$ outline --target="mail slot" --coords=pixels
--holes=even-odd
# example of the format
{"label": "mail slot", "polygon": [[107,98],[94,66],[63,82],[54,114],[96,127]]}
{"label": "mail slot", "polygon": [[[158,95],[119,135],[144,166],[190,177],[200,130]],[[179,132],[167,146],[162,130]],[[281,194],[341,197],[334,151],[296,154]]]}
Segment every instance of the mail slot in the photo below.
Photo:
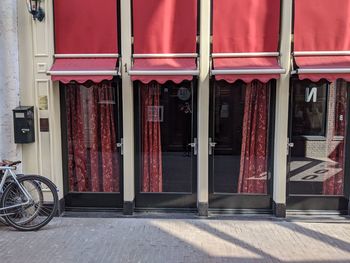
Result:
{"label": "mail slot", "polygon": [[34,107],[32,106],[21,106],[19,107],[18,107],[13,110],[14,126],[14,133],[15,143],[18,144],[22,144],[31,143],[35,142],[34,118]]}

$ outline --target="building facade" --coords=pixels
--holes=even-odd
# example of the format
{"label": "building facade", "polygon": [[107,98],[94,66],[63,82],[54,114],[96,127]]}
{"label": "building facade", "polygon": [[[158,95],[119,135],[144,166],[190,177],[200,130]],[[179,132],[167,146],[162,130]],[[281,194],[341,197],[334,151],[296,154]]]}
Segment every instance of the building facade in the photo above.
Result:
{"label": "building facade", "polygon": [[4,14],[0,21],[0,80],[2,84],[0,88],[0,93],[2,94],[3,100],[0,106],[0,159],[20,159],[20,148],[22,147],[14,145],[13,135],[12,112],[8,110],[16,107],[19,103],[19,65],[18,61],[19,57],[18,52],[18,40],[17,17],[17,6],[15,2],[5,0],[0,7],[1,12]]}
{"label": "building facade", "polygon": [[106,0],[98,5],[93,0],[42,0],[39,5],[45,12],[44,20],[33,19],[22,2],[18,0],[20,96],[21,104],[35,108],[35,143],[22,144],[23,170],[27,173],[38,173],[52,179],[59,186],[62,209],[122,209],[126,215],[136,210],[169,209],[196,211],[202,216],[211,212],[269,212],[284,218],[287,210],[312,210],[348,213],[349,169],[347,160],[349,129],[349,102],[350,44],[348,36],[350,5],[347,0],[152,0]]}

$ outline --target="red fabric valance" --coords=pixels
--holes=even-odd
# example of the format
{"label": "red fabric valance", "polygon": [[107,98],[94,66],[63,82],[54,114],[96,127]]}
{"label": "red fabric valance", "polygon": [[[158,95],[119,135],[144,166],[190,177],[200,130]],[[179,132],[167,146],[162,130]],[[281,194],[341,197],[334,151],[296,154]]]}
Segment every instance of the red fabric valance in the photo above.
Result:
{"label": "red fabric valance", "polygon": [[[197,19],[197,0],[133,0],[133,21],[134,43],[134,54],[140,54],[196,53]],[[146,58],[144,59],[135,59],[132,70],[185,70],[196,66],[196,58],[182,59],[177,58],[157,59]],[[187,79],[192,79],[192,76],[157,76],[156,74],[152,76],[133,76],[132,80],[140,80],[145,83],[155,80],[163,83],[167,80],[171,80],[175,82],[180,82]]]}
{"label": "red fabric valance", "polygon": [[[294,44],[295,60],[296,64],[299,69],[313,69],[316,71],[320,69],[350,69],[350,56],[322,56],[318,55],[310,56],[298,56],[297,52],[320,51],[350,51],[350,0],[295,0],[294,38]],[[307,78],[312,80],[317,81],[323,78],[327,79],[331,81],[340,78],[349,79],[350,74],[338,73],[326,73],[310,73],[306,74],[300,73],[299,78],[303,79]]]}
{"label": "red fabric valance", "polygon": [[[134,63],[133,70],[166,70],[196,70],[196,63],[194,59],[190,58],[179,58],[175,59],[161,58],[156,59],[135,59]],[[149,75],[136,75],[131,77],[133,81],[138,80],[145,84],[152,82],[150,81],[155,81],[163,85],[165,82],[170,80],[178,84],[185,80],[192,80],[194,75],[183,75],[171,76]]]}
{"label": "red fabric valance", "polygon": [[[278,50],[280,23],[280,0],[215,0],[213,3],[213,53],[239,53],[262,52],[277,52]],[[243,69],[252,68],[256,69],[263,68],[275,68],[280,69],[276,58],[218,58],[214,59],[214,69]],[[234,80],[241,79],[249,82],[256,79],[266,82],[266,80],[273,78],[278,78],[280,74],[270,75],[259,74],[254,76],[242,75],[226,75],[216,76],[217,79],[224,79],[231,82]]]}
{"label": "red fabric valance", "polygon": [[117,19],[117,0],[105,0],[101,2],[94,0],[55,0],[54,5],[55,44],[55,50],[56,54],[84,54],[107,53],[118,53],[118,49],[117,38],[118,34]]}
{"label": "red fabric valance", "polygon": [[[333,69],[335,70],[344,69],[348,69],[350,71],[350,56],[304,56],[300,57],[296,57],[295,60],[297,65],[300,69],[315,70]],[[333,73],[329,73],[325,72],[326,73],[299,73],[299,79],[309,79],[312,81],[316,82],[322,79],[326,79],[329,81],[334,81],[338,79],[343,79],[350,82],[350,73]]]}
{"label": "red fabric valance", "polygon": [[[257,58],[213,58],[213,66],[215,70],[245,70],[254,69],[263,70],[270,69],[277,70],[281,69],[276,58],[266,57],[261,57]],[[224,80],[230,83],[233,83],[238,80],[241,80],[247,83],[249,83],[256,79],[264,83],[266,83],[272,79],[279,79],[280,74],[232,74],[224,75],[218,74],[214,76],[216,80]]]}
{"label": "red fabric valance", "polygon": [[[95,83],[99,83],[105,80],[111,80],[115,74],[111,72],[117,72],[116,68],[117,62],[117,58],[112,58],[76,59],[72,59],[60,58],[56,59],[50,71],[51,77],[53,81],[60,81],[64,83],[68,83],[72,81],[75,81],[79,83],[83,83],[90,80]],[[62,74],[63,71],[77,72],[73,75],[69,74]],[[101,72],[100,74],[84,74],[90,71]],[[106,72],[108,73],[101,73]]]}

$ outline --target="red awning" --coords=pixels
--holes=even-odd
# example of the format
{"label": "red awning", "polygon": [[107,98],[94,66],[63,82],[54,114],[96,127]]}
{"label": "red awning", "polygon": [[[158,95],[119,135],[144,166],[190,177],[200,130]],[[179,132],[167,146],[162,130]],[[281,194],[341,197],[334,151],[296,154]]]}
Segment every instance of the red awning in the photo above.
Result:
{"label": "red awning", "polygon": [[340,52],[350,51],[350,19],[349,15],[350,11],[350,0],[295,0],[294,39],[294,53],[297,70],[300,79],[309,79],[313,81],[317,81],[323,78],[332,81],[339,78],[350,80],[350,55],[345,55]]}
{"label": "red awning", "polygon": [[54,16],[55,38],[55,50],[56,54],[81,54],[110,53],[118,53],[118,49],[117,38],[118,34],[117,19],[117,0],[105,0],[101,3],[95,0],[58,0],[54,2]]}
{"label": "red awning", "polygon": [[[260,81],[265,83],[272,79],[278,79],[281,75],[278,73],[268,73],[271,72],[277,72],[281,70],[281,68],[275,58],[258,57],[260,58],[213,58],[213,66],[214,70],[212,72],[215,76],[216,80],[224,80],[230,83],[233,83],[238,80],[241,80],[248,83],[256,79]],[[227,71],[227,74],[219,74],[224,72]],[[248,73],[250,71],[254,72],[256,74]],[[234,74],[231,73],[234,72]]]}
{"label": "red awning", "polygon": [[94,0],[59,0],[54,2],[55,51],[56,55],[64,55],[68,58],[56,58],[55,62],[50,71],[53,81],[58,80],[66,83],[72,81],[76,81],[82,83],[88,80],[98,82],[108,79],[112,79],[115,74],[117,58],[106,58],[109,57],[118,57],[118,47],[117,4],[117,0],[104,0],[103,4],[99,4]]}
{"label": "red awning", "polygon": [[[196,69],[196,58],[182,58],[176,57],[176,54],[192,54],[196,53],[197,19],[197,0],[133,0],[134,54],[147,56],[147,58],[135,58],[133,67],[130,72],[133,80],[138,80],[147,83],[153,80],[163,83],[168,80],[178,83],[184,80],[191,80],[193,77],[192,71]],[[156,55],[175,54],[175,56],[167,58],[153,58],[152,54]],[[162,75],[162,71],[172,71],[171,75]],[[146,75],[139,75],[137,72],[141,70],[145,71]],[[188,71],[188,74],[180,74],[182,71]]]}
{"label": "red awning", "polygon": [[299,68],[297,71],[299,74],[299,79],[309,79],[315,82],[319,81],[321,79],[326,79],[330,81],[334,81],[341,78],[347,81],[350,81],[350,56],[305,56],[301,57],[296,57],[295,60]]}
{"label": "red awning", "polygon": [[53,81],[60,81],[64,83],[68,83],[72,81],[76,81],[79,83],[83,83],[90,80],[96,83],[98,83],[104,80],[111,80],[114,76],[118,74],[117,69],[116,71],[117,59],[115,58],[96,58],[90,59],[86,58],[82,59],[75,59],[59,58],[55,60],[54,64],[48,73],[51,74]]}
{"label": "red awning", "polygon": [[[255,79],[265,82],[273,78],[278,78],[282,68],[277,64],[280,22],[280,0],[215,0],[213,4],[213,73],[217,79],[222,79],[231,82],[240,79],[249,82]],[[270,57],[259,54],[254,57],[230,57],[229,53],[245,53],[272,53],[277,53],[276,57]],[[247,74],[246,69],[262,70],[257,74]],[[214,74],[222,69],[227,70],[228,74]],[[223,56],[226,52],[227,57],[215,57],[215,55]],[[264,72],[277,72],[272,74]],[[229,73],[230,70],[237,73]],[[244,71],[245,74],[238,73]]]}
{"label": "red awning", "polygon": [[[163,85],[166,81],[170,80],[177,84],[185,80],[189,80],[189,81],[193,79],[193,74],[175,75],[158,75],[163,71],[176,71],[180,70],[189,71],[196,71],[196,64],[194,59],[190,58],[180,58],[172,59],[166,58],[150,59],[139,59],[135,59],[133,68],[134,74],[132,76],[132,80],[138,80],[146,84],[154,80]],[[143,75],[145,71],[149,75]],[[151,73],[153,72],[157,72],[159,73]]]}

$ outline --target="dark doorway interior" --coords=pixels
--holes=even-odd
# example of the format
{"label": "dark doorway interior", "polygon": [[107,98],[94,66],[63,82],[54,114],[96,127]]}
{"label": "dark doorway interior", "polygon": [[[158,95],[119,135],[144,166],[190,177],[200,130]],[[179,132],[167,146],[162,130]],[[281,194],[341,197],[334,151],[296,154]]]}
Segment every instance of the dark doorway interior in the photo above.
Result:
{"label": "dark doorway interior", "polygon": [[136,184],[137,197],[136,206],[159,207],[167,208],[176,207],[194,207],[196,202],[195,198],[196,186],[196,175],[195,171],[196,167],[196,151],[192,143],[196,141],[194,137],[195,131],[195,116],[196,106],[195,101],[196,95],[192,82],[187,81],[177,84],[169,81],[164,84],[160,84],[153,82],[146,84],[139,82],[135,82],[135,91],[137,101],[136,105],[137,109],[136,113],[138,141],[137,144],[139,175]]}

